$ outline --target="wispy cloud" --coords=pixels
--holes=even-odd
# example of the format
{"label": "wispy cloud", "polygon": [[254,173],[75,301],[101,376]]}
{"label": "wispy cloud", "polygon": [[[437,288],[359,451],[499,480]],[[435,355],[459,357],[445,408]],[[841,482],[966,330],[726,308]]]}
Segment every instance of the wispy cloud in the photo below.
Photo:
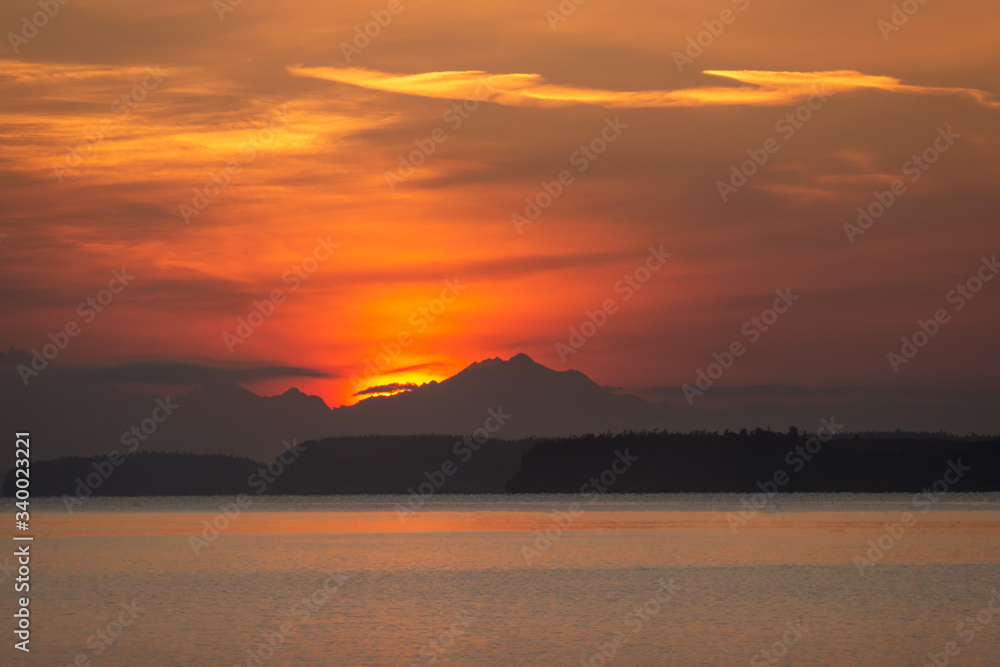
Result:
{"label": "wispy cloud", "polygon": [[354,396],[358,396],[384,394],[394,393],[416,389],[418,385],[414,383],[392,383],[388,384],[372,386],[355,393]]}
{"label": "wispy cloud", "polygon": [[805,72],[738,70],[706,70],[703,74],[730,79],[748,86],[706,86],[668,90],[618,91],[547,83],[542,75],[531,73],[496,74],[477,70],[428,72],[415,74],[395,74],[360,68],[314,67],[288,67],[291,73],[298,76],[328,80],[374,90],[425,97],[451,99],[483,97],[484,82],[488,82],[492,92],[486,95],[488,101],[508,106],[559,106],[575,104],[589,104],[612,108],[686,107],[743,105],[754,106],[775,106],[799,102],[821,90],[828,93],[875,89],[905,94],[966,95],[983,105],[996,108],[1000,106],[989,93],[977,89],[936,87],[909,85],[894,77],[870,75],[850,70]]}
{"label": "wispy cloud", "polygon": [[148,384],[193,384],[198,385],[222,382],[240,383],[266,379],[297,377],[304,378],[323,378],[330,377],[329,373],[313,369],[293,366],[260,366],[248,364],[237,366],[209,366],[204,364],[170,361],[147,361],[108,366],[91,367],[77,366],[66,367],[63,372],[68,375],[87,380],[111,382],[132,382]]}

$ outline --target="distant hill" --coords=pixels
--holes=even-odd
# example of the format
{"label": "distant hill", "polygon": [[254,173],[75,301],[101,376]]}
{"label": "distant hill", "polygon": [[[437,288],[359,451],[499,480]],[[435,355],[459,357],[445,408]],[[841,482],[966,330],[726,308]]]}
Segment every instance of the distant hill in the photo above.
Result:
{"label": "distant hill", "polygon": [[481,443],[459,436],[366,436],[333,438],[304,444],[305,451],[299,459],[286,467],[274,483],[273,492],[292,494],[406,494],[412,491],[421,493],[432,487],[434,493],[503,493],[507,483],[518,471],[523,453],[538,441],[529,439],[515,441],[489,440]]}
{"label": "distant hill", "polygon": [[[505,485],[508,493],[579,493],[580,487],[609,469],[621,451],[636,459],[625,473],[615,475],[609,491],[622,493],[687,492],[709,493],[714,492],[759,493],[766,490],[781,492],[898,492],[917,493],[934,487],[939,480],[955,480],[944,487],[948,491],[1000,491],[1000,440],[949,439],[931,436],[876,438],[837,436],[825,444],[805,434],[756,431],[737,433],[645,433],[599,436],[544,441],[526,452],[516,475]],[[955,473],[952,463],[963,470]]]}
{"label": "distant hill", "polygon": [[[93,489],[93,496],[282,494],[293,495],[406,494],[418,510],[423,503],[417,496],[464,493],[650,493],[723,492],[757,494],[796,492],[932,492],[932,496],[944,492],[1000,492],[1000,439],[950,439],[931,437],[865,439],[841,435],[817,448],[810,434],[758,431],[719,434],[648,432],[538,440],[485,441],[475,451],[463,436],[376,436],[335,438],[303,443],[298,454],[270,467],[274,476],[261,483],[260,463],[234,457],[139,453],[127,459]],[[32,496],[78,495],[80,485],[111,466],[104,457],[35,462],[32,472]],[[4,496],[14,492],[12,471],[4,481]]]}
{"label": "distant hill", "polygon": [[[117,465],[106,457],[65,457],[53,460],[33,462],[31,468],[31,494],[38,497],[67,495],[82,498],[93,496],[140,496],[227,495],[251,492],[247,481],[262,465],[250,459],[227,456],[140,452],[121,459],[114,457]],[[15,495],[14,470],[10,470],[4,478],[2,494],[8,497]]]}

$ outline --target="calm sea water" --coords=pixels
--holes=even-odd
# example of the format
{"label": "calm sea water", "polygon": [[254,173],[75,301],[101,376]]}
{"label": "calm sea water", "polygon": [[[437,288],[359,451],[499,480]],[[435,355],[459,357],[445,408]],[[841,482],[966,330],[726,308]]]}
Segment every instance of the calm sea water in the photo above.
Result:
{"label": "calm sea water", "polygon": [[[838,495],[779,498],[754,515],[738,516],[744,496],[730,495],[604,497],[590,504],[572,496],[438,497],[402,519],[395,510],[405,497],[261,497],[235,515],[232,498],[91,499],[70,515],[57,500],[32,501],[31,654],[13,650],[14,575],[1,572],[0,601],[6,625],[0,663],[7,665],[175,666],[354,665],[917,665],[935,664],[1000,666],[1000,495],[958,495],[916,504],[910,496]],[[14,565],[12,541],[0,553],[0,564]],[[14,525],[10,500],[0,504],[6,526]]]}

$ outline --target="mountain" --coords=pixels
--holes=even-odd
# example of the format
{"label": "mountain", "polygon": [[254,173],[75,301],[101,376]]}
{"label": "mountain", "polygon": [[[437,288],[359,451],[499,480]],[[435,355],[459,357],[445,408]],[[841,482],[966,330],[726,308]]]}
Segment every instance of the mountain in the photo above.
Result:
{"label": "mountain", "polygon": [[502,410],[508,416],[496,435],[506,439],[539,436],[552,436],[663,427],[669,424],[667,406],[648,403],[634,396],[616,393],[595,383],[582,373],[574,370],[557,371],[537,363],[525,354],[519,354],[506,361],[496,358],[474,363],[452,377],[441,382],[424,385],[410,391],[389,396],[371,398],[342,410],[339,423],[342,433],[356,435],[372,433],[393,434],[443,433],[466,434],[483,427],[489,410]]}
{"label": "mountain", "polygon": [[[935,396],[905,398],[904,403],[875,388],[860,394],[779,386],[787,400],[775,401],[770,393],[756,397],[737,388],[715,387],[694,405],[651,402],[598,384],[577,370],[555,371],[523,354],[475,362],[452,377],[389,396],[372,397],[350,406],[331,408],[321,399],[293,388],[278,396],[258,396],[218,373],[200,372],[196,388],[161,408],[162,398],[124,391],[107,379],[115,373],[83,372],[71,367],[46,369],[26,387],[17,375],[17,364],[30,362],[30,355],[14,348],[0,355],[0,426],[6,433],[31,430],[34,459],[105,455],[114,450],[231,455],[266,462],[282,451],[282,443],[339,437],[419,435],[480,436],[506,440],[659,429],[674,431],[801,427],[814,431],[820,419],[834,417],[850,431],[891,430],[903,427],[913,430],[994,433],[1000,430],[1000,414],[995,400],[981,404],[957,405]],[[8,449],[0,467],[13,466],[13,448]]]}
{"label": "mountain", "polygon": [[665,404],[654,404],[600,386],[578,371],[555,371],[520,353],[507,360],[495,358],[471,364],[453,377],[390,396],[368,398],[355,405],[331,409],[320,399],[293,388],[278,396],[261,397],[232,382],[210,381],[164,404],[154,397],[122,391],[111,384],[52,369],[43,372],[26,387],[17,378],[16,365],[24,362],[28,355],[15,349],[0,355],[0,398],[5,406],[0,423],[7,432],[30,429],[35,447],[33,458],[104,455],[112,451],[151,451],[235,455],[269,462],[282,448],[282,443],[340,436],[445,434],[459,436],[487,431],[490,438],[507,440],[537,436],[556,436],[669,426],[671,413],[681,411]]}

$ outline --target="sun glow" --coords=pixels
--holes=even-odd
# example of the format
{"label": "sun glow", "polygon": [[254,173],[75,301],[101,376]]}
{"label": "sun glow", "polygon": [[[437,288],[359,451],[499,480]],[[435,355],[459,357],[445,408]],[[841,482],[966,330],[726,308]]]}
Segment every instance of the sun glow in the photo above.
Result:
{"label": "sun glow", "polygon": [[404,370],[395,371],[391,370],[379,375],[374,375],[370,378],[364,377],[357,383],[353,382],[351,387],[354,391],[350,398],[350,403],[357,402],[371,397],[382,396],[389,396],[410,391],[421,385],[438,382],[447,378],[449,373],[445,372],[437,373],[425,370]]}

